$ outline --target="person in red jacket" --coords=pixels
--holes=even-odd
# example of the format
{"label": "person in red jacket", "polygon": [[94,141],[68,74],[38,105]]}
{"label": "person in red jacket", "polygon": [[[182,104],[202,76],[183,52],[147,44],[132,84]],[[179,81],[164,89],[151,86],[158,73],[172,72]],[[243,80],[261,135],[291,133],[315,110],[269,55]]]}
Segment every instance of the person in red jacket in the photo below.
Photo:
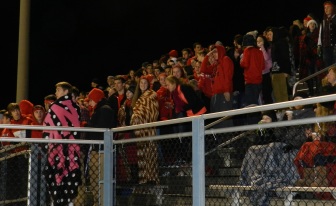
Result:
{"label": "person in red jacket", "polygon": [[157,92],[157,97],[159,104],[159,121],[168,120],[172,118],[173,100],[172,100],[170,91],[167,89],[165,79],[166,81],[167,76],[166,73],[160,73],[159,75],[159,79],[161,86]]}
{"label": "person in red jacket", "polygon": [[[233,108],[232,105],[233,80],[234,66],[233,61],[226,55],[226,51],[224,46],[220,45],[215,45],[213,49],[205,56],[202,62],[201,68],[201,72],[207,75],[212,75],[212,83],[210,87],[212,87],[212,92],[213,94],[211,98],[210,105],[210,113],[219,112],[230,110]],[[217,128],[228,127],[233,126],[233,122],[231,118],[227,120],[222,121],[213,127]]]}
{"label": "person in red jacket", "polygon": [[[5,199],[9,200],[22,198],[27,197],[28,177],[28,160],[24,155],[28,148],[27,146],[20,146],[8,151],[10,154],[15,156],[6,160],[8,165],[7,170],[6,178],[6,191],[12,191],[5,194]],[[32,119],[27,116],[23,116],[20,107],[18,103],[14,102],[8,104],[7,110],[12,116],[10,124],[21,125],[29,125],[32,123]],[[26,130],[21,129],[9,128],[5,128],[2,133],[2,137],[19,138],[26,138]],[[18,143],[8,142],[2,142],[4,148],[8,148]],[[18,206],[22,206],[26,205],[25,201],[14,204]]]}
{"label": "person in red jacket", "polygon": [[244,70],[245,88],[245,101],[247,106],[255,104],[255,105],[259,105],[259,96],[261,92],[262,86],[262,71],[265,66],[265,62],[262,51],[257,48],[256,40],[253,35],[248,34],[243,36],[243,45],[244,49],[240,63],[241,66]]}
{"label": "person in red jacket", "polygon": [[[27,125],[31,125],[32,121],[33,121],[30,117],[22,115],[21,109],[18,103],[10,103],[7,108],[7,111],[11,114],[12,118],[10,124],[16,124]],[[15,129],[5,128],[2,133],[2,136],[6,137],[10,137],[25,138],[26,136],[26,130],[19,129]],[[11,143],[5,142],[1,143],[4,145],[8,145]],[[14,151],[17,152],[21,151],[23,150],[18,148]]]}
{"label": "person in red jacket", "polygon": [[32,103],[28,100],[21,100],[19,103],[19,105],[22,117],[23,116],[27,116],[31,119],[33,119],[33,110],[34,104]]}
{"label": "person in red jacket", "polygon": [[[33,112],[33,117],[31,125],[37,125],[35,126],[42,125],[43,125],[43,121],[45,117],[46,113],[45,108],[41,105],[35,105],[32,110]],[[43,137],[43,133],[42,130],[32,130],[31,133],[31,138],[41,138]]]}

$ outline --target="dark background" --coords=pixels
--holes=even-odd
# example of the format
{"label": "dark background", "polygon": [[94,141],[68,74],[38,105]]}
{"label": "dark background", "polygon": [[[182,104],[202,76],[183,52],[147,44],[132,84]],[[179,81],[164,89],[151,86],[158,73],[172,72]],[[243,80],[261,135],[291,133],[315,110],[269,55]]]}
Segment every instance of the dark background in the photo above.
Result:
{"label": "dark background", "polygon": [[[43,104],[43,97],[55,91],[55,84],[60,81],[67,81],[85,91],[90,91],[90,83],[93,78],[99,78],[105,86],[107,75],[126,74],[131,69],[137,70],[145,60],[150,62],[173,49],[177,50],[181,56],[181,50],[186,47],[192,48],[193,42],[201,42],[205,47],[218,40],[222,41],[226,46],[231,46],[235,34],[243,34],[252,30],[258,30],[260,34],[267,26],[284,26],[289,28],[293,20],[305,18],[307,14],[312,12],[321,20],[323,12],[323,1],[319,0],[309,1],[298,0],[288,1],[268,1],[264,0],[254,1],[220,1],[216,0],[200,1],[196,0],[164,1],[155,0],[135,1],[89,0],[31,0],[29,87],[29,100],[35,104]],[[19,15],[19,0],[3,1],[2,14],[2,43],[0,47],[2,51],[2,64],[1,75],[2,79],[0,104],[0,109],[6,108],[7,104],[16,101],[16,91]]]}

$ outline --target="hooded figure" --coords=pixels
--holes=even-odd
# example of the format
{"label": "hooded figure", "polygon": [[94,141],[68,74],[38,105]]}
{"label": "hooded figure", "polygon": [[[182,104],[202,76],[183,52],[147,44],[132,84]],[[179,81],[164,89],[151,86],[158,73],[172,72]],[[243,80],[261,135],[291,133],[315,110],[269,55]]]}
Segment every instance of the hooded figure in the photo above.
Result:
{"label": "hooded figure", "polygon": [[[233,62],[230,57],[227,57],[225,47],[221,45],[215,45],[214,49],[207,54],[204,59],[201,66],[201,72],[207,75],[211,75],[212,81],[211,85],[209,85],[212,89],[213,96],[211,97],[210,108],[210,113],[217,112],[225,111],[233,109],[232,108],[233,76],[234,70],[234,66]],[[233,123],[231,119],[224,121],[214,126],[217,128],[233,126]],[[207,85],[204,86],[208,87]]]}
{"label": "hooded figure", "polygon": [[33,117],[33,110],[34,106],[33,103],[32,103],[28,100],[21,100],[19,104],[19,105],[21,112],[22,115],[27,116],[31,118]]}

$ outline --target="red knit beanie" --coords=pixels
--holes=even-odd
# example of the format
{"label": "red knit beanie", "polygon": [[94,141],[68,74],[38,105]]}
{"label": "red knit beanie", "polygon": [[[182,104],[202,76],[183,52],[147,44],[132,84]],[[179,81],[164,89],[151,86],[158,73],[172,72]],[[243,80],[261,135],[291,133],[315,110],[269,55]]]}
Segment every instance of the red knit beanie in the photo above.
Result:
{"label": "red knit beanie", "polygon": [[305,16],[304,21],[308,21],[307,22],[313,19],[310,17],[306,17]]}
{"label": "red knit beanie", "polygon": [[105,97],[104,93],[101,89],[93,88],[88,95],[88,98],[92,100],[96,103],[98,103],[101,99]]}
{"label": "red knit beanie", "polygon": [[172,50],[169,52],[169,56],[174,57],[178,58],[176,57],[178,57],[178,52],[176,50]]}

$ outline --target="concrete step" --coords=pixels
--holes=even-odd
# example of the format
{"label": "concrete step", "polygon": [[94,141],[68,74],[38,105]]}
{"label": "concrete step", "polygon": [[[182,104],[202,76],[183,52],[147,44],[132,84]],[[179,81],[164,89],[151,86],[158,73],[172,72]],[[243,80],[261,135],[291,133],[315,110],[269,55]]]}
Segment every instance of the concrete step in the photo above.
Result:
{"label": "concrete step", "polygon": [[[251,206],[251,204],[248,197],[242,197],[239,199],[239,203],[234,203],[232,198],[216,198],[210,197],[212,198],[206,198],[205,201],[205,206],[233,206],[237,205],[242,206]],[[301,199],[297,199],[285,205],[291,206],[334,206],[336,205],[336,201],[334,200],[321,200]],[[164,198],[162,204],[164,206],[172,206],[170,205],[179,206],[192,206],[192,198],[187,196],[178,196],[180,197],[174,196],[164,196]],[[269,206],[284,206],[286,202],[282,199],[278,198],[271,198]]]}
{"label": "concrete step", "polygon": [[[183,167],[179,168],[160,168],[160,179],[163,179],[167,177],[176,176],[192,176],[192,167]],[[217,171],[216,176],[228,177],[235,176],[239,177],[240,175],[241,168],[239,167],[221,167],[223,168],[218,168]],[[207,176],[211,176],[213,175],[209,175]]]}
{"label": "concrete step", "polygon": [[240,168],[236,168],[232,167],[234,168],[220,168],[218,171],[218,176],[237,176],[239,177],[241,173],[241,168],[239,167]]}
{"label": "concrete step", "polygon": [[210,177],[210,176],[205,178],[205,185],[236,185],[239,180],[239,176],[224,177],[220,176],[216,176]]}
{"label": "concrete step", "polygon": [[160,178],[162,178],[170,176],[191,176],[192,174],[192,167],[190,166],[169,166],[167,167],[161,167],[159,168],[160,172]]}
{"label": "concrete step", "polygon": [[[221,190],[223,191],[218,190],[214,190],[209,188],[210,187],[206,187],[205,190],[205,195],[206,197],[227,198],[231,198],[233,194],[234,196],[234,191],[232,190]],[[192,188],[193,187],[189,186],[185,188],[185,194],[190,195],[191,197],[192,193]]]}
{"label": "concrete step", "polygon": [[165,185],[175,185],[180,187],[183,186],[191,185],[192,181],[192,177],[190,176],[168,176],[166,177],[160,177],[160,184]]}
{"label": "concrete step", "polygon": [[[144,186],[142,185],[129,188],[125,188],[125,192],[117,194],[116,199],[116,205],[125,206],[129,205],[131,206],[142,205],[140,206],[163,205],[184,206],[188,205],[192,205],[192,186],[183,187],[163,185],[153,186],[148,185]],[[232,199],[235,195],[232,190],[217,190],[209,189],[207,186],[205,191],[206,201],[206,206],[246,205],[247,206],[251,205],[248,197],[242,196],[238,199]],[[290,203],[286,202],[283,198],[275,197],[271,198],[270,202],[270,206],[281,206],[285,205],[292,206],[336,206],[336,200],[321,200],[315,199],[313,195],[307,196],[301,196],[301,199],[293,199]]]}
{"label": "concrete step", "polygon": [[[173,186],[180,187],[184,187],[191,186],[192,184],[192,177],[190,176],[173,176],[169,177],[161,177],[160,180],[160,184],[164,185],[168,185],[169,187]],[[236,185],[239,180],[239,176],[232,176],[228,177],[218,176],[208,176],[206,177],[205,178],[205,185]]]}

